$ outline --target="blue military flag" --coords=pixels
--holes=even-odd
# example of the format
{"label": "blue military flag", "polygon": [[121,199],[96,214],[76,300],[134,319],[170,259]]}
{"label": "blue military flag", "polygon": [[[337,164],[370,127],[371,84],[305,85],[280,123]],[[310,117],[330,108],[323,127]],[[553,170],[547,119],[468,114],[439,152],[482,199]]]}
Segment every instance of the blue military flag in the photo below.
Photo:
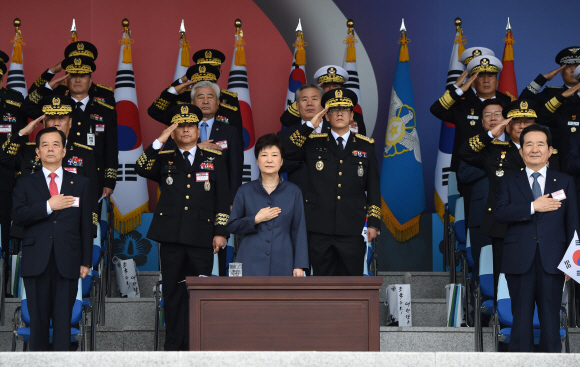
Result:
{"label": "blue military flag", "polygon": [[422,166],[413,91],[410,74],[408,45],[410,41],[406,36],[406,29],[402,23],[401,32],[399,58],[396,68],[391,98],[382,163],[381,176],[382,216],[386,226],[398,241],[403,242],[408,240],[419,233],[419,218],[425,207],[425,197]]}

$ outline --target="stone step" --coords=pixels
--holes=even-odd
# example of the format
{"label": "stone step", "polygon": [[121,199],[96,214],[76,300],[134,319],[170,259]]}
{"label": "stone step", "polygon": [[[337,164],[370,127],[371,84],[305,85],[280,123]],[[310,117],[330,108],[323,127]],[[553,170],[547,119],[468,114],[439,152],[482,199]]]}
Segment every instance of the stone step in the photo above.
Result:
{"label": "stone step", "polygon": [[[418,298],[446,298],[445,287],[449,282],[449,273],[445,272],[410,272],[411,278],[410,284],[412,300]],[[380,293],[380,299],[384,301],[387,286],[395,284],[403,284],[404,280],[404,272],[382,272],[380,271],[376,274],[383,277],[383,284]],[[461,282],[461,277],[459,273],[457,282]]]}
{"label": "stone step", "polygon": [[[139,290],[142,297],[153,297],[153,289],[157,282],[158,281],[160,272],[158,271],[140,271],[137,280],[139,286]],[[115,272],[113,270],[111,277],[111,298],[121,297],[117,284]]]}

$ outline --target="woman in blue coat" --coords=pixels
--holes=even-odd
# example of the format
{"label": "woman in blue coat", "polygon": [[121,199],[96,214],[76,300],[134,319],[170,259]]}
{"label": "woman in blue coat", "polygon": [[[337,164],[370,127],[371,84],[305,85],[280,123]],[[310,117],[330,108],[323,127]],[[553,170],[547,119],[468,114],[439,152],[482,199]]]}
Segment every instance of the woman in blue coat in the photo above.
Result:
{"label": "woman in blue coat", "polygon": [[261,177],[240,187],[234,200],[227,228],[228,232],[244,236],[238,252],[236,261],[242,263],[242,275],[247,276],[304,276],[304,269],[309,269],[307,238],[302,194],[298,186],[282,179],[279,172],[282,165],[284,149],[282,141],[274,134],[268,134],[259,138],[255,145],[255,154]]}

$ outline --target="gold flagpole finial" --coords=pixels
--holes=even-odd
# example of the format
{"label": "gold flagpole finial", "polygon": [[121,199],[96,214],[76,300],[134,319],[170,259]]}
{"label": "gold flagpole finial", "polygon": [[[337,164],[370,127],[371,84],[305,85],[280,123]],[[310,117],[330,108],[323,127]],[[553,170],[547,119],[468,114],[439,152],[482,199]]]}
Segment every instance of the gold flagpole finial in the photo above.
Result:
{"label": "gold flagpole finial", "polygon": [[506,29],[506,31],[508,31],[512,29],[511,26],[510,22],[509,17],[508,17]]}
{"label": "gold flagpole finial", "polygon": [[190,64],[189,57],[190,59],[189,49],[191,48],[189,43],[186,38],[186,32],[184,24],[184,20],[182,18],[182,20],[179,32],[180,32],[180,36],[181,58],[181,66],[189,68]]}
{"label": "gold flagpole finial", "polygon": [[23,62],[22,50],[22,46],[26,44],[23,43],[22,37],[21,30],[20,32],[21,21],[19,18],[15,18],[13,22],[15,29],[15,34],[14,39],[9,42],[14,43],[13,51],[13,55],[11,59],[11,62],[22,64]]}
{"label": "gold flagpole finial", "polygon": [[342,42],[347,45],[347,52],[345,60],[347,63],[356,62],[356,52],[354,44],[358,42],[359,41],[354,38],[354,21],[351,19],[349,19],[346,24],[348,28],[347,33],[347,38]]}
{"label": "gold flagpole finial", "polygon": [[243,32],[241,28],[243,22],[239,18],[235,20],[234,24],[236,28],[236,44],[235,42],[236,49],[234,57],[234,64],[237,66],[246,66],[246,59],[244,46],[246,44],[243,38]]}
{"label": "gold flagpole finial", "polygon": [[131,44],[135,41],[131,37],[131,33],[129,28],[129,20],[125,17],[122,21],[123,31],[123,38],[118,42],[124,46],[123,51],[123,56],[122,63],[132,63]]}

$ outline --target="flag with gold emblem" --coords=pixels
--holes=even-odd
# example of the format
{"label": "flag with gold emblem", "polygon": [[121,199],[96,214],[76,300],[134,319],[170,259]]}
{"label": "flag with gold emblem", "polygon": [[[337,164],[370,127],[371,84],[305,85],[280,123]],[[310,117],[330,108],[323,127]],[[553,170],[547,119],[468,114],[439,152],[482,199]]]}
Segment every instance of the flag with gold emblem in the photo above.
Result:
{"label": "flag with gold emblem", "polygon": [[417,119],[410,73],[408,44],[410,40],[406,37],[406,31],[403,20],[401,31],[399,57],[395,72],[391,97],[383,156],[380,182],[382,199],[381,208],[383,220],[387,228],[400,243],[408,240],[419,233],[419,218],[425,207],[425,197],[421,156],[419,138],[417,130]]}
{"label": "flag with gold emblem", "polygon": [[143,152],[135,79],[133,70],[131,49],[133,42],[129,28],[129,23],[126,19],[122,21],[124,27],[122,39],[118,42],[121,44],[115,84],[114,97],[117,102],[116,107],[117,114],[118,134],[119,162],[116,187],[112,195],[112,200],[114,204],[114,226],[119,233],[124,234],[132,231],[141,224],[141,214],[148,212],[148,203],[149,199],[146,179],[136,174],[135,169],[135,164]]}

